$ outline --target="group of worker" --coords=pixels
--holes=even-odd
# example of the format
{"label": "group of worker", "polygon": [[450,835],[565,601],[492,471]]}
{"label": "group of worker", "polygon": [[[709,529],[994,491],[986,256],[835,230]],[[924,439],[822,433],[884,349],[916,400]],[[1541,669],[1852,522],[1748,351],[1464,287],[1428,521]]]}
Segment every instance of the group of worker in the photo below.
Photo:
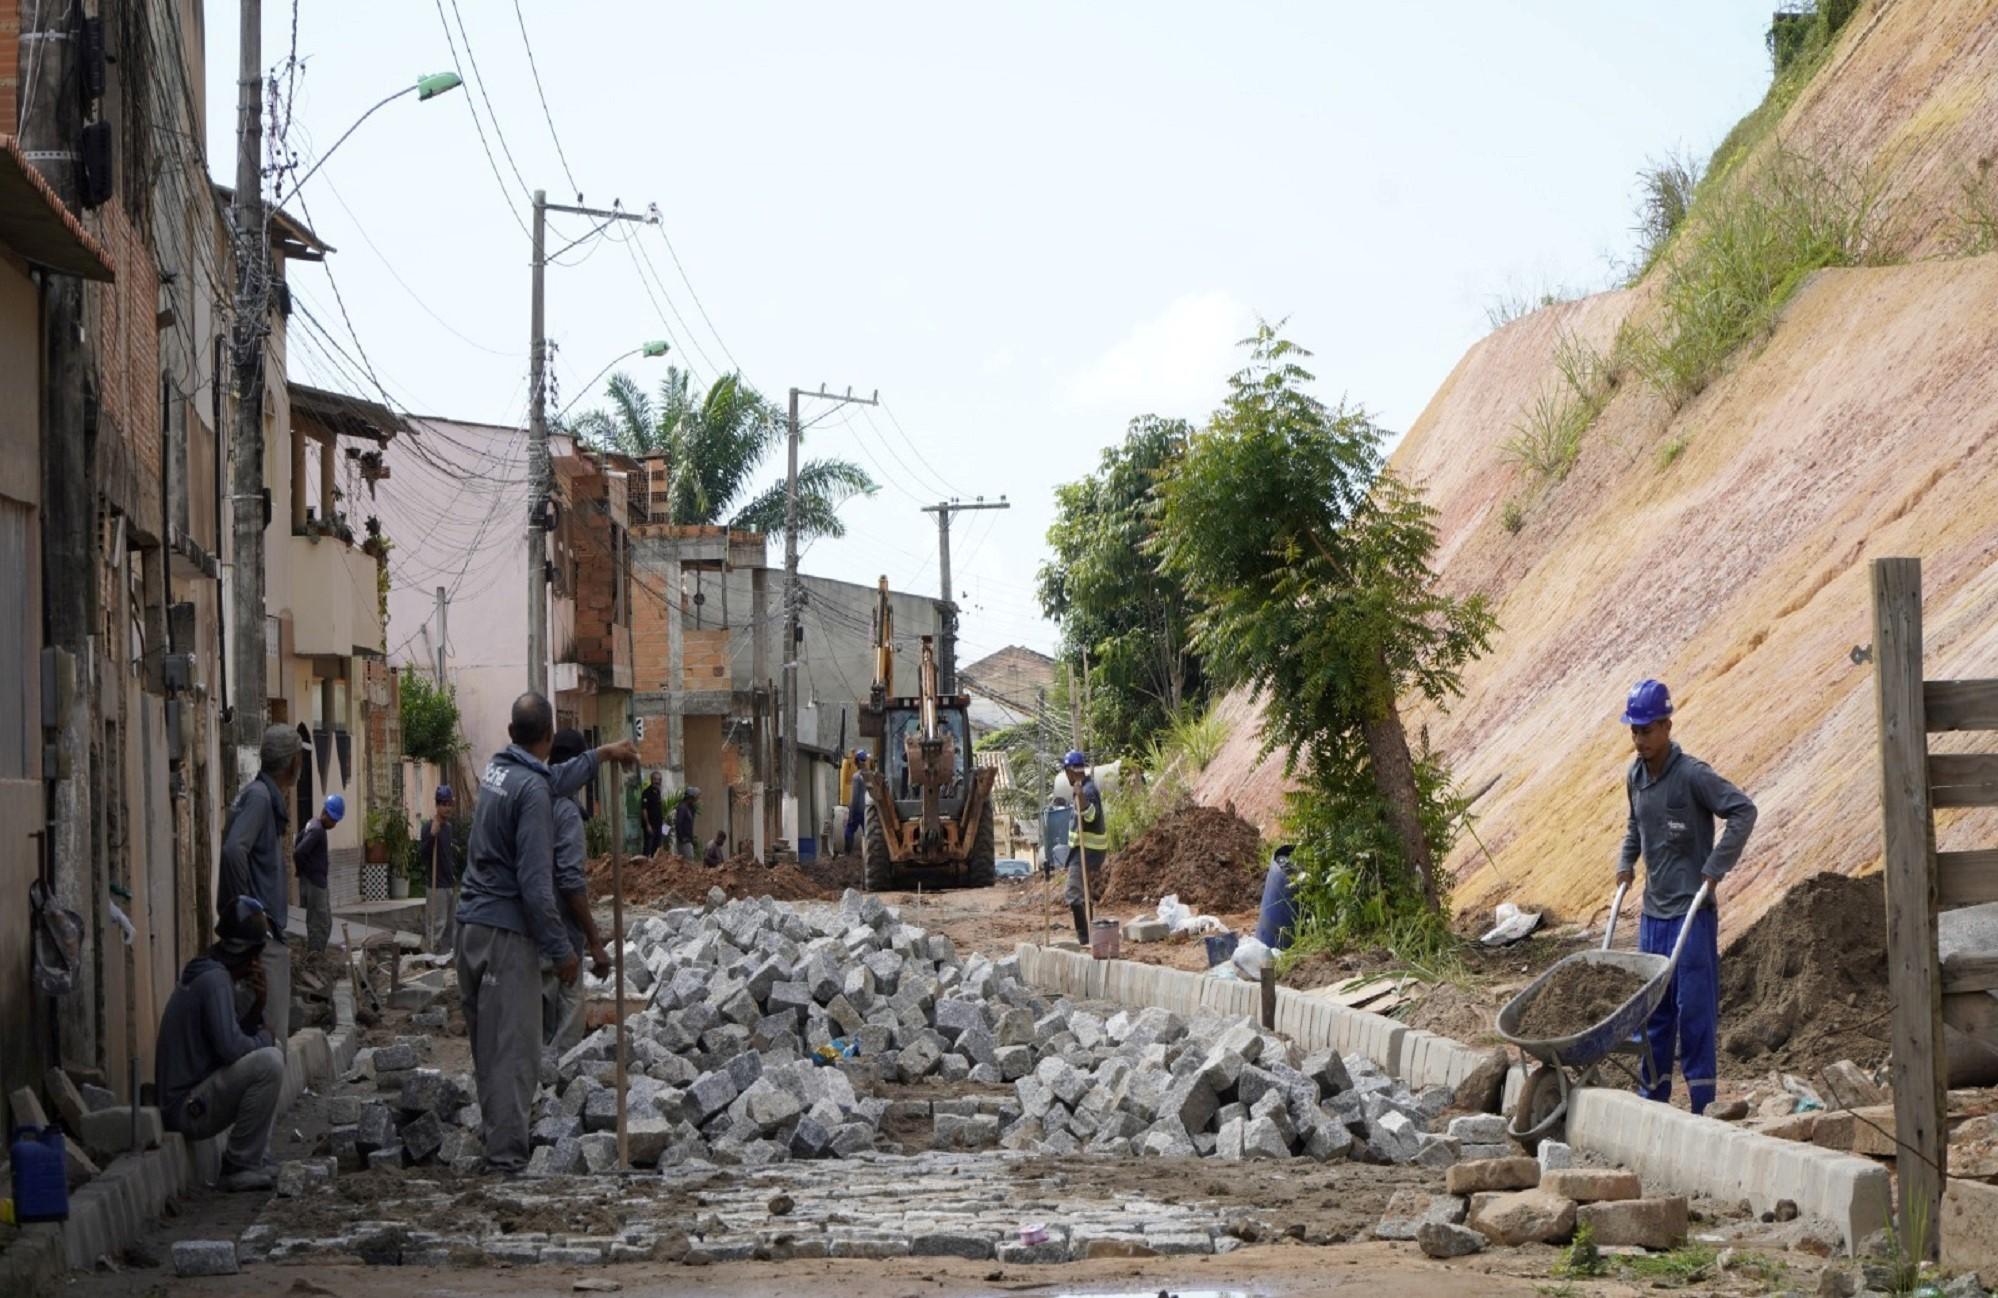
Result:
{"label": "group of worker", "polygon": [[[670,837],[664,819],[665,794],[661,773],[654,771],[640,796],[640,817],[643,854],[649,858],[670,842],[675,854],[692,861],[698,842],[695,825],[701,794],[697,786],[687,785],[674,808]],[[726,857],[726,831],[719,831],[708,843],[704,858],[706,865],[718,865]]]}

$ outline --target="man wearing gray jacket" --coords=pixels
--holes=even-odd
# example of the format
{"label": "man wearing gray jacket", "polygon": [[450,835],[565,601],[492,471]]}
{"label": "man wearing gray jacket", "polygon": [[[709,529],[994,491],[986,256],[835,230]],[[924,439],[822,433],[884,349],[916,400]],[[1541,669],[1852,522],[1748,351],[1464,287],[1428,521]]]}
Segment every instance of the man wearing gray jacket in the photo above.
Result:
{"label": "man wearing gray jacket", "polygon": [[[1640,855],[1646,869],[1639,942],[1642,952],[1669,956],[1684,926],[1689,930],[1668,992],[1646,1026],[1649,1052],[1640,1090],[1652,1100],[1669,1101],[1675,1055],[1686,1082],[1692,1112],[1701,1114],[1716,1096],[1718,995],[1717,908],[1712,890],[1697,914],[1691,910],[1703,881],[1716,888],[1740,858],[1758,814],[1750,798],[1704,763],[1688,755],[1671,739],[1673,703],[1664,683],[1646,679],[1631,690],[1622,720],[1630,727],[1636,756],[1626,772],[1627,828],[1616,866],[1619,884],[1632,882]],[[1717,843],[1713,832],[1716,817],[1726,825]]]}
{"label": "man wearing gray jacket", "polygon": [[472,1049],[487,1167],[508,1172],[524,1169],[530,1153],[529,1114],[538,1077],[541,1042],[540,959],[547,957],[561,982],[574,983],[581,965],[561,918],[554,881],[553,800],[590,782],[603,759],[635,764],[638,750],[628,741],[599,748],[552,769],[546,764],[553,742],[553,710],[547,698],[530,691],[514,701],[509,728],[510,746],[493,757],[481,775],[458,907],[457,981]]}
{"label": "man wearing gray jacket", "polygon": [[266,728],[260,744],[260,774],[237,793],[225,818],[217,892],[219,915],[240,896],[254,897],[263,907],[271,934],[261,953],[265,991],[263,1021],[282,1056],[288,1039],[290,996],[290,957],[286,939],[288,884],[280,846],[289,824],[287,803],[299,774],[302,750],[297,731],[286,725],[274,724]]}

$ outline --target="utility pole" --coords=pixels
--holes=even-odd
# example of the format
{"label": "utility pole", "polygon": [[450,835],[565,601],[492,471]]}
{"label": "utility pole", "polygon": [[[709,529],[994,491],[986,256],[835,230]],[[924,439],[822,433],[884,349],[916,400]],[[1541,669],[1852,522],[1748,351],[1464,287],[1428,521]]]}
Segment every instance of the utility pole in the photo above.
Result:
{"label": "utility pole", "polygon": [[[80,277],[38,271],[41,292],[43,394],[40,436],[44,631],[56,683],[53,708],[42,720],[54,746],[55,764],[44,772],[49,791],[43,851],[59,904],[85,916],[85,945],[98,948],[103,908],[93,828],[101,820],[90,775],[97,691],[93,629],[97,620],[95,439],[87,418],[89,373],[84,333],[85,294]],[[80,6],[45,3],[18,38],[21,79],[20,145],[26,157],[68,209],[79,208],[82,172],[77,149],[84,117],[79,80]],[[101,961],[85,956],[73,992],[55,1002],[55,1047],[48,1064],[100,1065],[96,1004]]]}
{"label": "utility pole", "polygon": [[1011,507],[1003,495],[998,502],[986,502],[982,496],[969,503],[953,500],[922,508],[922,512],[934,513],[937,517],[939,536],[939,558],[941,597],[938,606],[939,628],[939,692],[944,695],[957,694],[955,656],[958,620],[958,609],[953,592],[949,542],[952,514],[965,511],[1007,509]]}
{"label": "utility pole", "polygon": [[440,585],[435,588],[437,628],[436,659],[436,676],[439,689],[444,689],[446,682],[447,646],[447,621],[448,599],[446,587]]}
{"label": "utility pole", "polygon": [[270,263],[262,192],[262,121],[261,0],[239,0],[239,81],[236,179],[231,214],[238,269],[233,342],[237,405],[230,443],[233,556],[231,631],[235,663],[234,722],[238,784],[253,779],[258,767],[257,753],[267,714],[265,602],[267,501],[264,491],[264,347],[268,326]]}
{"label": "utility pole", "polygon": [[[549,679],[548,563],[547,554],[548,507],[552,491],[551,464],[548,448],[544,277],[546,265],[615,221],[657,224],[658,216],[549,203],[543,190],[532,194],[532,252],[529,447],[530,498],[528,520],[528,649],[527,689],[545,696],[552,694]],[[552,254],[546,254],[546,218],[549,211],[597,218],[601,223]]]}
{"label": "utility pole", "polygon": [[795,820],[800,790],[797,737],[798,714],[798,665],[802,598],[798,574],[799,550],[798,482],[800,433],[799,405],[801,397],[813,397],[836,404],[878,405],[878,390],[868,398],[853,397],[850,386],[844,394],[829,393],[822,384],[817,392],[806,392],[794,387],[789,390],[787,458],[786,579],[784,598],[786,613],[786,642],[782,654],[784,719],[782,735],[781,777],[785,808],[794,822],[788,836],[796,846]]}

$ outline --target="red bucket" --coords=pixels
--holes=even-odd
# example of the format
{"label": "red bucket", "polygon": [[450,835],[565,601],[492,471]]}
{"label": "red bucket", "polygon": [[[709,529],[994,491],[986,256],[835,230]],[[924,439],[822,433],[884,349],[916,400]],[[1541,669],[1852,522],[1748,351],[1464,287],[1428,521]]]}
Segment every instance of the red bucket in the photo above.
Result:
{"label": "red bucket", "polygon": [[1119,958],[1121,946],[1121,929],[1117,920],[1106,918],[1094,920],[1091,932],[1090,951],[1095,960]]}

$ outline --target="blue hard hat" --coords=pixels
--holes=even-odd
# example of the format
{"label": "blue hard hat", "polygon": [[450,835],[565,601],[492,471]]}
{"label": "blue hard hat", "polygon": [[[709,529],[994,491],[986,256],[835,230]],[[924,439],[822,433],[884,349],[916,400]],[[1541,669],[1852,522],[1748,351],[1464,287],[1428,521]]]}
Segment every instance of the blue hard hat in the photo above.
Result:
{"label": "blue hard hat", "polygon": [[864,763],[870,759],[870,755],[867,749],[857,749],[854,755],[856,762],[860,762]]}
{"label": "blue hard hat", "polygon": [[1070,750],[1063,759],[1063,766],[1067,768],[1082,768],[1087,766],[1087,760],[1083,752],[1079,750]]}
{"label": "blue hard hat", "polygon": [[440,805],[451,804],[454,800],[453,790],[446,784],[440,784],[435,790],[435,802]]}
{"label": "blue hard hat", "polygon": [[344,819],[346,809],[343,795],[335,794],[327,797],[324,803],[324,812],[336,823]]}
{"label": "blue hard hat", "polygon": [[1632,688],[1627,697],[1626,707],[1622,719],[1623,724],[1637,726],[1647,725],[1671,716],[1674,710],[1668,688],[1663,682],[1653,679],[1646,679]]}

